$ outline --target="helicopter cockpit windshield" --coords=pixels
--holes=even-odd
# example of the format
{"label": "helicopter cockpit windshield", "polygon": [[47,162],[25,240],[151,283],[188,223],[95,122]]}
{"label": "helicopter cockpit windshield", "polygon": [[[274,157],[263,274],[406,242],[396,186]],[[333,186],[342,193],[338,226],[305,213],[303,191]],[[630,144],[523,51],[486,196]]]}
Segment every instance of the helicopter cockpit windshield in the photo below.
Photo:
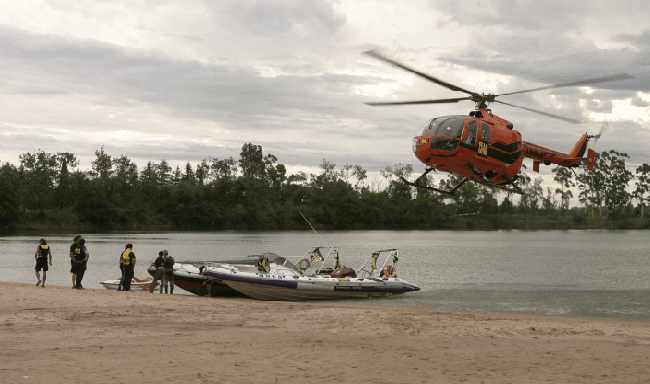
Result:
{"label": "helicopter cockpit windshield", "polygon": [[464,116],[445,116],[432,119],[421,135],[431,137],[431,148],[435,150],[446,150],[450,151],[457,148],[462,134],[464,122]]}

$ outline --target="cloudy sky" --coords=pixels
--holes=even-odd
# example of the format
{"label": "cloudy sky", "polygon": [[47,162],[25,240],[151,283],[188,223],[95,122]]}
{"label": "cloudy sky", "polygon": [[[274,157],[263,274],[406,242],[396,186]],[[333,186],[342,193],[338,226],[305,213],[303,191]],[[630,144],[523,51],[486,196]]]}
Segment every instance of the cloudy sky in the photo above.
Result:
{"label": "cloudy sky", "polygon": [[621,72],[631,73],[634,79],[604,84],[597,88],[574,88],[505,97],[506,101],[588,121],[577,126],[496,104],[493,111],[513,121],[526,140],[567,151],[584,130],[597,131],[604,120],[610,125],[597,149],[613,148],[631,154],[633,164],[650,161],[647,148],[650,138],[650,6],[646,1],[437,1],[415,0],[406,2],[358,0],[324,1],[288,0],[269,1],[63,0],[0,1],[0,160],[16,162],[19,153],[41,149],[51,152],[72,151],[86,164],[101,144],[111,153],[128,155],[138,162],[165,159],[175,163],[213,157],[237,156],[244,141],[260,144],[293,169],[317,167],[323,157],[340,165],[355,162],[373,171],[395,163],[416,163],[411,151],[412,137],[418,134],[428,118],[438,115],[465,114],[473,107],[472,103],[409,107],[368,107],[362,102],[463,96],[361,55],[364,50],[375,49],[426,72],[476,91],[500,92]]}

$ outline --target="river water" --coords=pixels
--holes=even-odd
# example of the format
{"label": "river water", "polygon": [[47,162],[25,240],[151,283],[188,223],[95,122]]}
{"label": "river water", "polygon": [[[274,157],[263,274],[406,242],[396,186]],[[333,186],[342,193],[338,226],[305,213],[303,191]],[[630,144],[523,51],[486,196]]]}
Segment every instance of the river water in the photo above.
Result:
{"label": "river water", "polygon": [[[384,248],[400,248],[400,277],[421,286],[422,291],[386,300],[371,300],[372,305],[423,306],[443,311],[449,310],[527,312],[555,315],[618,317],[637,319],[650,319],[650,232],[643,231],[347,231],[316,234],[308,232],[276,232],[242,233],[228,232],[202,233],[84,234],[91,257],[84,282],[85,287],[97,287],[100,280],[119,277],[118,257],[125,243],[132,241],[137,258],[136,276],[146,276],[145,270],[160,249],[167,249],[178,260],[206,260],[239,257],[269,251],[297,259],[305,255],[310,248],[320,245],[340,247],[343,264],[357,267],[368,259],[372,250]],[[0,236],[0,281],[35,282],[33,256],[39,238],[33,236]],[[54,254],[54,265],[48,274],[48,284],[70,286],[68,251],[72,235],[46,236]]]}

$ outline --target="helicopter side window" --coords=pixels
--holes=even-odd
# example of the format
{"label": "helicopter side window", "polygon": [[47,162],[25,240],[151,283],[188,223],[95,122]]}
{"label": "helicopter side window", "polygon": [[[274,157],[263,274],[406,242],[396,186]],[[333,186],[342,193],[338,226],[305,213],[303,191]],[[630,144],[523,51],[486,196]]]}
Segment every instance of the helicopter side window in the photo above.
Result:
{"label": "helicopter side window", "polygon": [[477,126],[476,121],[472,119],[468,124],[468,134],[466,139],[465,140],[465,144],[469,146],[474,147],[476,144]]}

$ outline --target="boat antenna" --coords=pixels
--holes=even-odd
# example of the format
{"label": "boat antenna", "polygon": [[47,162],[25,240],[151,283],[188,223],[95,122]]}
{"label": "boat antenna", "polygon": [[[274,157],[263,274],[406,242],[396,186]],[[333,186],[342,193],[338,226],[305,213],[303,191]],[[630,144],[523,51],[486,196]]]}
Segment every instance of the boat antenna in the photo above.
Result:
{"label": "boat antenna", "polygon": [[[297,208],[300,215],[305,221],[309,226],[314,233],[323,239],[323,235],[317,231],[310,221],[303,213],[299,206]],[[327,253],[323,258],[322,263],[321,261],[321,266],[325,265],[326,260],[330,255],[333,249],[335,248],[331,245],[330,245],[326,247],[327,249]],[[317,268],[315,272],[319,272],[321,268]]]}
{"label": "boat antenna", "polygon": [[313,232],[317,234],[317,235],[321,235],[315,228],[312,224],[303,213],[299,207],[298,210],[298,211],[301,216],[309,226]]}

